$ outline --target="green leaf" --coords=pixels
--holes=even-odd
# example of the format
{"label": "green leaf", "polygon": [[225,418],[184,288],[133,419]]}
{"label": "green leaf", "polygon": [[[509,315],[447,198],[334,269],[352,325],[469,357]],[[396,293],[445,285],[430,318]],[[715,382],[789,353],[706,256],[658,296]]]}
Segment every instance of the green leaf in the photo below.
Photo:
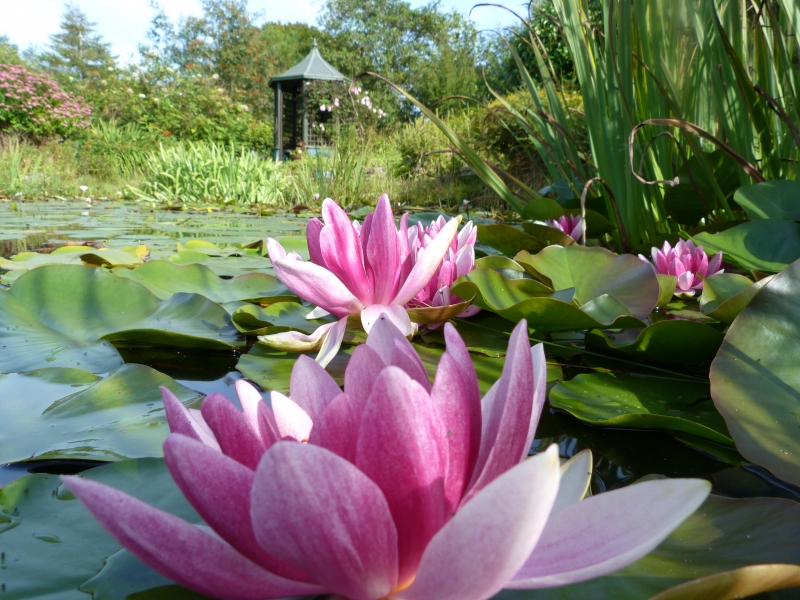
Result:
{"label": "green leaf", "polygon": [[[796,544],[800,533],[800,505],[793,501],[772,498],[732,499],[712,495],[663,542],[650,554],[629,566],[607,575],[581,583],[542,590],[503,591],[494,600],[643,600],[683,582],[750,565],[777,563],[800,564],[800,545]],[[774,598],[795,598],[791,594]]]}
{"label": "green leaf", "polygon": [[[563,232],[559,229],[530,221],[523,221],[521,225],[524,231],[531,236],[544,242],[545,246],[549,245],[570,246],[576,243],[572,237]],[[520,248],[520,250],[526,250],[531,251],[526,248]]]}
{"label": "green leaf", "polygon": [[713,234],[703,232],[691,237],[696,244],[701,244],[710,255],[722,251],[726,261],[732,261],[744,268],[773,273],[781,270],[800,257],[800,224],[790,221],[769,219],[746,222],[721,232]]}
{"label": "green leaf", "polygon": [[513,256],[522,250],[533,252],[537,252],[547,245],[545,241],[539,238],[533,236],[512,226],[504,224],[495,224],[493,225],[478,225],[477,232],[477,237],[478,241],[498,250],[508,256]]}
{"label": "green leaf", "polygon": [[82,266],[52,265],[31,270],[22,275],[9,290],[0,292],[0,372],[17,372],[52,366],[76,367],[98,373],[112,371],[122,364],[119,354],[108,342],[117,345],[140,345],[231,350],[245,342],[231,323],[229,315],[223,308],[200,296],[193,294],[176,294],[166,301],[161,301],[140,284],[114,275],[105,270]]}
{"label": "green leaf", "polygon": [[139,282],[160,299],[164,300],[179,292],[199,294],[216,303],[223,303],[237,301],[247,301],[266,304],[295,297],[275,276],[262,273],[245,273],[229,279],[222,279],[210,269],[200,264],[180,266],[167,261],[156,260],[147,263],[135,269],[113,269],[114,274]]}
{"label": "green leaf", "polygon": [[11,260],[0,257],[0,269],[12,270],[30,269],[44,265],[63,264],[79,264],[87,263],[97,266],[125,266],[130,267],[143,264],[143,257],[147,255],[148,251],[146,246],[132,246],[119,249],[109,248],[101,248],[97,249],[86,246],[63,246],[50,253],[26,252],[15,255]]}
{"label": "green leaf", "polygon": [[738,315],[752,300],[755,296],[773,277],[767,277],[754,283],[746,277],[737,274],[721,273],[705,279],[702,293],[699,304],[703,313],[721,322],[730,324]]}
{"label": "green leaf", "polygon": [[[697,156],[692,156],[688,161],[688,169],[685,163],[678,170],[678,175],[680,182],[677,186],[671,186],[666,188],[664,196],[664,202],[668,212],[679,224],[693,225],[705,217],[717,207],[719,203],[713,185],[705,175],[705,172]],[[729,198],[734,192],[738,185],[738,168],[735,162],[720,149],[710,153],[702,153],[713,174],[713,176],[725,197]]]}
{"label": "green leaf", "polygon": [[549,396],[551,405],[569,412],[578,418],[591,424],[599,426],[639,429],[659,429],[688,434],[720,444],[734,446],[728,434],[723,420],[710,401],[701,401],[709,395],[709,384],[608,373],[579,374],[570,381],[559,382],[550,392]]}
{"label": "green leaf", "polygon": [[800,181],[792,180],[776,180],[763,182],[741,187],[734,196],[734,200],[744,209],[750,219],[754,220],[761,219],[779,219],[791,221],[800,221]]}
{"label": "green leaf", "polygon": [[264,335],[278,332],[273,330],[277,327],[281,327],[283,331],[292,329],[308,333],[312,332],[322,325],[337,320],[332,316],[327,316],[321,319],[309,320],[305,317],[311,312],[312,308],[296,302],[277,302],[264,308],[253,305],[246,305],[239,308],[232,314],[232,320],[237,329],[241,332],[251,336]]}
{"label": "green leaf", "polygon": [[549,247],[534,255],[523,252],[514,258],[532,275],[539,278],[556,290],[575,288],[575,299],[582,305],[605,294],[612,296],[625,305],[633,316],[640,319],[646,318],[657,304],[660,293],[659,282],[651,265],[631,255],[617,255],[601,247],[587,247],[575,245],[568,247]]}
{"label": "green leaf", "polygon": [[682,319],[657,321],[640,331],[633,340],[617,334],[594,331],[587,333],[585,341],[587,350],[640,359],[670,365],[687,365],[705,362],[713,359],[723,340],[724,334],[706,324]]}
{"label": "green leaf", "polygon": [[750,597],[759,594],[800,586],[800,566],[781,564],[766,564],[749,566],[708,576],[681,584],[655,596],[650,600],[732,600]]}
{"label": "green leaf", "polygon": [[[168,586],[173,595],[160,597],[184,600],[199,600],[205,597],[177,586],[136,561],[138,568],[120,573],[115,567],[120,546],[95,520],[80,502],[62,485],[58,476],[37,474],[18,479],[0,489],[0,547],[5,551],[0,569],[4,600],[73,600],[89,596],[77,591],[86,581],[102,578],[111,570],[116,577],[113,583],[107,581],[103,587],[114,587],[117,593],[129,589],[134,592],[153,586]],[[162,460],[149,458],[123,461],[85,471],[82,476],[128,493],[156,507],[196,524],[203,523],[175,485]],[[136,595],[143,600],[157,597]],[[113,557],[104,567],[104,560]],[[121,600],[125,595],[112,598]],[[94,583],[87,590],[97,587]]]}
{"label": "green leaf", "polygon": [[200,394],[181,385],[162,373],[143,365],[127,364],[103,380],[82,370],[65,368],[46,368],[19,374],[0,375],[0,458],[0,463],[34,459],[107,460],[149,456],[161,456],[161,446],[168,433],[159,386],[166,386],[187,404],[200,400]]}
{"label": "green leaf", "polygon": [[658,274],[657,275],[659,286],[659,296],[657,306],[661,307],[667,305],[672,300],[677,284],[677,277],[672,275]]}
{"label": "green leaf", "polygon": [[725,419],[740,452],[747,459],[770,470],[777,476],[796,485],[800,483],[800,350],[800,260],[774,277],[738,316],[728,330],[720,350],[710,368],[711,392],[716,406]]}

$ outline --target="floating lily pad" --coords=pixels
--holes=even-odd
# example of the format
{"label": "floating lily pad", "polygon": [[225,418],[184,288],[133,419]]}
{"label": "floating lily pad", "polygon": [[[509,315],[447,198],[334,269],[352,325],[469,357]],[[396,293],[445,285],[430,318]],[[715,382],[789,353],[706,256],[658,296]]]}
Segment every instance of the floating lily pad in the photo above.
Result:
{"label": "floating lily pad", "polygon": [[161,456],[161,446],[168,433],[159,386],[166,386],[185,402],[190,403],[199,400],[200,394],[181,385],[162,373],[143,365],[127,364],[103,380],[86,371],[67,368],[46,368],[18,374],[0,375],[0,464],[31,459],[111,460],[136,457]]}
{"label": "floating lily pad", "polygon": [[279,282],[275,276],[262,273],[247,273],[225,280],[216,275],[211,269],[199,264],[180,266],[167,261],[151,261],[133,270],[125,269],[114,269],[114,274],[139,282],[159,298],[164,300],[179,292],[199,294],[217,303],[223,303],[235,301],[248,301],[268,304],[294,298],[293,294]]}
{"label": "floating lily pad", "polygon": [[732,323],[735,318],[751,301],[764,285],[768,284],[772,277],[766,277],[754,283],[746,277],[736,274],[722,273],[711,276],[705,280],[699,307],[703,313],[719,321],[726,323]]}
{"label": "floating lily pad", "polygon": [[656,322],[641,330],[633,340],[623,338],[618,334],[592,331],[587,334],[585,341],[587,350],[640,359],[673,365],[685,365],[706,362],[713,359],[722,343],[724,334],[706,324],[687,320],[675,319]]}
{"label": "floating lily pad", "polygon": [[798,200],[800,196],[800,182],[795,180],[777,180],[758,183],[739,188],[733,198],[745,211],[750,219],[754,220],[761,219],[782,219],[790,221],[800,221],[800,204]]}
{"label": "floating lily pad", "polygon": [[698,244],[702,244],[707,253],[723,252],[725,261],[734,262],[744,268],[774,274],[800,258],[800,224],[787,220],[765,219],[746,222],[721,232],[713,234],[703,232],[691,237]]}
{"label": "floating lily pad", "polygon": [[52,366],[76,367],[98,373],[109,372],[119,367],[122,361],[112,345],[158,345],[230,350],[245,342],[231,323],[229,315],[223,308],[196,294],[176,294],[167,301],[161,301],[140,284],[114,275],[107,271],[86,266],[52,265],[31,270],[19,277],[10,290],[0,291],[0,372],[17,372]]}
{"label": "floating lily pad", "polygon": [[31,269],[42,265],[61,264],[89,264],[95,266],[133,266],[142,264],[149,253],[147,246],[127,247],[119,249],[109,248],[101,248],[97,249],[87,246],[63,246],[49,253],[26,252],[15,255],[11,260],[0,258],[0,269],[12,270]]}
{"label": "floating lily pad", "polygon": [[274,328],[282,328],[281,332],[291,329],[301,331],[305,333],[310,333],[326,323],[336,321],[335,317],[329,315],[320,319],[310,320],[306,318],[313,308],[296,302],[277,302],[264,308],[253,305],[245,305],[237,309],[232,315],[232,320],[237,329],[241,332],[251,336],[265,335],[278,332]]}
{"label": "floating lily pad", "polygon": [[529,223],[524,231],[510,225],[503,224],[479,225],[477,231],[478,241],[500,251],[507,256],[514,257],[519,251],[537,252],[549,245],[555,243],[563,245],[574,244],[574,240],[559,230],[550,227]]}
{"label": "floating lily pad", "polygon": [[579,374],[571,380],[558,383],[549,393],[551,406],[565,410],[582,420],[591,424],[609,427],[644,429],[659,429],[693,435],[719,444],[734,446],[723,421],[710,400],[708,384],[607,373]]}
{"label": "floating lily pad", "polygon": [[555,246],[546,248],[534,256],[522,251],[515,258],[528,272],[556,290],[575,288],[575,300],[582,305],[604,295],[612,296],[626,307],[635,318],[645,319],[657,304],[660,296],[659,282],[651,265],[631,255],[618,255],[599,247],[587,247],[576,245],[564,248]]}
{"label": "floating lily pad", "polygon": [[724,417],[739,451],[747,459],[768,469],[780,478],[800,485],[800,358],[800,260],[774,277],[739,315],[728,330],[721,348],[711,367],[711,391],[714,402]]}
{"label": "floating lily pad", "polygon": [[754,565],[720,573],[684,583],[655,596],[650,600],[732,600],[754,596],[758,594],[791,588],[800,586],[800,566],[780,564]]}

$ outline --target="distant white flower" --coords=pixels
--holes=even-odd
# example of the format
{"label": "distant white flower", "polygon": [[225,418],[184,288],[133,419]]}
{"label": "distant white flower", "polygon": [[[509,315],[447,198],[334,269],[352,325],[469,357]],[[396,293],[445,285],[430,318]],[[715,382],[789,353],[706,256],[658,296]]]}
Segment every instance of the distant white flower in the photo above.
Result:
{"label": "distant white flower", "polygon": [[338,97],[336,98],[334,98],[334,103],[332,104],[336,107],[339,107],[339,101]]}
{"label": "distant white flower", "polygon": [[320,127],[321,131],[325,131],[325,127],[324,124],[320,124]]}
{"label": "distant white flower", "polygon": [[82,192],[86,192],[89,189],[88,186],[82,185],[78,187]]}
{"label": "distant white flower", "polygon": [[140,99],[145,99],[146,97],[146,95],[142,93],[140,93],[139,96]]}
{"label": "distant white flower", "polygon": [[320,109],[318,109],[322,112],[325,112],[326,110],[326,106],[327,105],[323,104],[321,106],[320,104]]}
{"label": "distant white flower", "polygon": [[157,98],[152,99],[155,101],[153,102],[159,103],[160,101],[160,99],[156,97]]}
{"label": "distant white flower", "polygon": [[219,79],[219,75],[215,73],[210,77],[214,80],[218,80]]}

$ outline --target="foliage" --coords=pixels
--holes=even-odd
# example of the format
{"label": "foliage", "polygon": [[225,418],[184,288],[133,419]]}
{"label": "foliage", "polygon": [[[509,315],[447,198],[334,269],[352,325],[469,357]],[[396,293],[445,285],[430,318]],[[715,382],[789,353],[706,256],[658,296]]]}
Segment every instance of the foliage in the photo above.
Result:
{"label": "foliage", "polygon": [[0,34],[0,64],[23,64],[23,60],[20,55],[18,46],[10,42],[9,38],[5,35]]}
{"label": "foliage", "polygon": [[39,140],[53,136],[67,136],[75,130],[88,127],[91,110],[80,98],[75,98],[61,89],[57,82],[46,74],[33,73],[21,65],[10,65],[0,64],[0,132],[11,132],[28,135],[32,138]]}
{"label": "foliage", "polygon": [[139,198],[168,203],[177,202],[203,204],[213,203],[232,204],[275,204],[283,201],[285,192],[290,184],[281,165],[269,159],[264,160],[254,152],[228,144],[191,142],[167,148],[162,146],[160,150],[149,155],[145,161],[144,168],[145,183],[142,190],[135,190]]}

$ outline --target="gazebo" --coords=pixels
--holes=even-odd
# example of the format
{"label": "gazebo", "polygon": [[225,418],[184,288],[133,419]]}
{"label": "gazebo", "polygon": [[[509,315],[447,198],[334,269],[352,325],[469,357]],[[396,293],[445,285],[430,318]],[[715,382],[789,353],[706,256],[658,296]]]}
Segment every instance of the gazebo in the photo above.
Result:
{"label": "gazebo", "polygon": [[316,40],[314,40],[311,51],[305,59],[285,72],[270,79],[269,85],[274,88],[275,99],[274,134],[273,158],[277,161],[283,160],[287,152],[296,150],[301,142],[312,155],[318,148],[325,145],[320,132],[310,126],[308,108],[305,104],[303,90],[310,81],[316,80],[339,81],[346,82],[350,79],[343,75],[325,60],[320,54]]}

